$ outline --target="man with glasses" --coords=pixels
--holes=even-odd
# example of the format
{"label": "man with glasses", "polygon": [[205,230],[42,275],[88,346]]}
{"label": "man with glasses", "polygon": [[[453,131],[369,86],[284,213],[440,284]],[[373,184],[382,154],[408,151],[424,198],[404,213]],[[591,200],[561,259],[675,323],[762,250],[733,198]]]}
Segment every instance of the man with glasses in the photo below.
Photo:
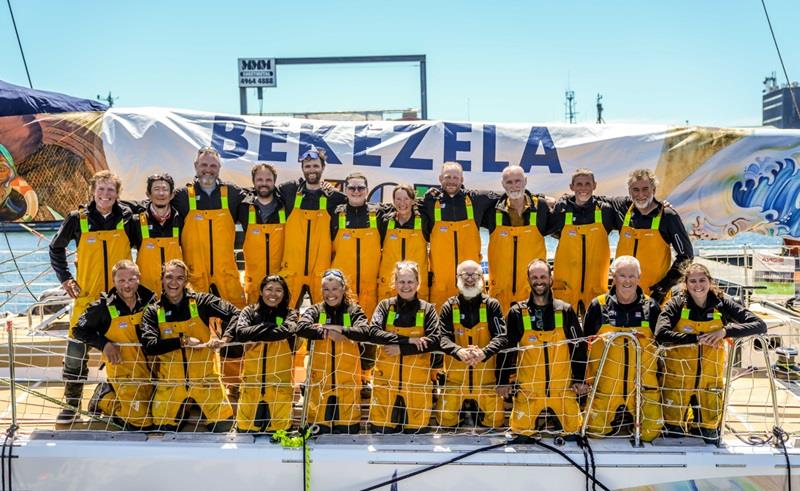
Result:
{"label": "man with glasses", "polygon": [[221,167],[220,154],[212,147],[203,147],[198,152],[194,164],[196,175],[192,182],[177,190],[172,202],[180,214],[185,217],[183,230],[181,236],[184,253],[184,259],[190,270],[189,282],[197,292],[211,292],[241,308],[245,305],[245,299],[234,254],[235,222],[239,205],[246,196],[244,190],[234,184],[220,181],[219,174]]}
{"label": "man with glasses", "polygon": [[140,281],[143,286],[157,295],[161,293],[162,286],[161,281],[162,268],[165,263],[173,259],[183,259],[180,238],[180,234],[183,227],[183,216],[170,204],[175,194],[174,179],[168,174],[155,174],[147,177],[147,199],[143,204],[138,214],[138,218],[141,231],[142,241],[138,250],[136,263],[140,271]]}
{"label": "man with glasses", "polygon": [[448,298],[458,293],[455,275],[457,265],[466,260],[480,261],[481,251],[481,242],[479,228],[485,213],[495,205],[497,198],[496,192],[468,190],[463,187],[463,171],[459,162],[444,162],[439,178],[441,186],[429,189],[424,196],[422,210],[427,217],[430,228],[430,269],[432,276],[430,292],[430,301],[440,309]]}
{"label": "man with glasses", "polygon": [[290,291],[295,295],[294,305],[299,306],[302,302],[305,292],[309,294],[312,303],[319,303],[319,286],[323,274],[330,266],[332,242],[330,236],[330,223],[332,211],[347,201],[344,194],[323,183],[322,176],[325,166],[325,153],[313,146],[303,153],[299,157],[303,177],[295,181],[284,182],[278,187],[280,195],[286,200],[287,218],[285,230],[285,246],[280,274],[286,279]]}
{"label": "man with glasses", "polygon": [[446,380],[441,402],[440,424],[447,427],[480,425],[493,428],[502,428],[504,417],[502,397],[497,394],[497,369],[494,355],[506,346],[506,327],[500,304],[497,300],[483,293],[484,282],[482,268],[476,261],[466,260],[457,266],[457,281],[458,295],[452,297],[441,307],[440,322],[442,333],[440,342],[441,350],[450,355],[445,362]]}

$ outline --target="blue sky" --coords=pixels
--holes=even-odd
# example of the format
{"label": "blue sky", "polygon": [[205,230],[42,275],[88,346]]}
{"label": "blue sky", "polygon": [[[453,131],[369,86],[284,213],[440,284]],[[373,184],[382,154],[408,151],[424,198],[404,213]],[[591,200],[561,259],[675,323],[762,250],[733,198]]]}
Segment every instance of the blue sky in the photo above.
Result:
{"label": "blue sky", "polygon": [[[280,57],[427,54],[429,118],[438,119],[504,122],[564,122],[564,91],[568,86],[576,92],[579,124],[595,122],[595,93],[603,93],[607,123],[632,122],[732,126],[761,125],[761,80],[773,70],[784,80],[759,0],[667,1],[449,2],[425,1],[369,2],[139,1],[135,2],[11,0],[35,87],[89,98],[112,91],[119,106],[166,106],[236,114],[239,110],[236,64],[237,57]],[[418,108],[419,93],[416,65],[374,65],[279,67],[277,89],[265,89],[264,112]],[[800,4],[795,0],[766,0],[791,79],[800,80]],[[0,79],[21,85],[27,83],[7,7],[3,1],[0,5]],[[257,107],[255,98],[250,98],[251,110]]]}

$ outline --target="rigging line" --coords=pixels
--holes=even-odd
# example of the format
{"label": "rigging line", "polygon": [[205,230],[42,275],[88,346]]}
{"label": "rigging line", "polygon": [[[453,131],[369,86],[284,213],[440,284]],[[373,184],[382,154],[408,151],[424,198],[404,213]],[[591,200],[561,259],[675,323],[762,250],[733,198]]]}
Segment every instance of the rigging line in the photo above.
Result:
{"label": "rigging line", "polygon": [[33,87],[27,63],[22,46],[20,37],[15,20],[10,0],[7,1],[8,8],[11,16],[12,22],[18,43],[26,73],[30,88],[33,89]]}
{"label": "rigging line", "polygon": [[762,5],[771,34],[779,59],[786,81],[793,104],[794,109],[797,116],[800,120],[800,110],[793,90],[792,89],[789,77],[779,47],[771,22],[765,2],[765,0],[761,0]]}
{"label": "rigging line", "polygon": [[11,246],[10,241],[8,237],[8,232],[4,231],[4,235],[8,250],[15,267],[25,288],[34,300],[34,301],[39,299],[36,296],[31,290],[26,282],[22,272],[18,264],[14,253]]}

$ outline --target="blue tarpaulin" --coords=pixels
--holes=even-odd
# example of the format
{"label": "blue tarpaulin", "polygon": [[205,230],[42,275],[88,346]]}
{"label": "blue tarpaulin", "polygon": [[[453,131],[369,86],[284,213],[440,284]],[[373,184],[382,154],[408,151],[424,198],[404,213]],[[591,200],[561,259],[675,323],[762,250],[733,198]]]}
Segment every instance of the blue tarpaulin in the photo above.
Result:
{"label": "blue tarpaulin", "polygon": [[104,111],[108,109],[107,105],[94,100],[79,98],[55,92],[31,89],[11,84],[0,80],[0,116],[27,115],[31,114],[97,111]]}

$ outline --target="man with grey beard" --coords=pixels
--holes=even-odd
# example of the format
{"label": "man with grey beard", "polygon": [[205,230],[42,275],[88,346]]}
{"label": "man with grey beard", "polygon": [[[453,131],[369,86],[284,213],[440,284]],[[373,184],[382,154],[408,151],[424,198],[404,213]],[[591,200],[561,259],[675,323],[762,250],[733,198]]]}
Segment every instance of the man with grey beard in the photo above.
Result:
{"label": "man with grey beard", "polygon": [[[656,188],[658,183],[654,172],[649,169],[638,169],[631,172],[628,178],[628,186],[629,198],[611,200],[617,212],[617,227],[620,231],[620,236],[616,251],[616,257],[629,255],[638,259],[641,265],[640,288],[660,304],[666,300],[671,288],[680,280],[682,267],[693,259],[693,248],[681,218],[676,211],[655,199]],[[675,253],[674,261],[672,257],[673,249]]]}
{"label": "man with grey beard", "polygon": [[528,297],[529,289],[527,280],[526,267],[534,258],[546,258],[546,249],[544,239],[550,213],[550,209],[544,196],[534,195],[526,190],[527,178],[523,168],[517,165],[505,167],[502,173],[502,184],[505,192],[497,201],[494,209],[484,214],[482,226],[488,229],[490,236],[488,249],[489,269],[489,294],[499,300],[503,312],[507,312],[513,302],[524,300]]}
{"label": "man with grey beard", "polygon": [[439,421],[440,425],[448,427],[480,425],[499,429],[504,424],[503,399],[496,393],[498,377],[494,354],[506,347],[506,333],[505,322],[500,304],[497,300],[483,293],[484,282],[482,268],[476,261],[466,260],[457,266],[457,286],[459,294],[448,299],[441,309],[440,322],[442,333],[439,349],[449,355],[445,363],[447,376],[441,402]]}

